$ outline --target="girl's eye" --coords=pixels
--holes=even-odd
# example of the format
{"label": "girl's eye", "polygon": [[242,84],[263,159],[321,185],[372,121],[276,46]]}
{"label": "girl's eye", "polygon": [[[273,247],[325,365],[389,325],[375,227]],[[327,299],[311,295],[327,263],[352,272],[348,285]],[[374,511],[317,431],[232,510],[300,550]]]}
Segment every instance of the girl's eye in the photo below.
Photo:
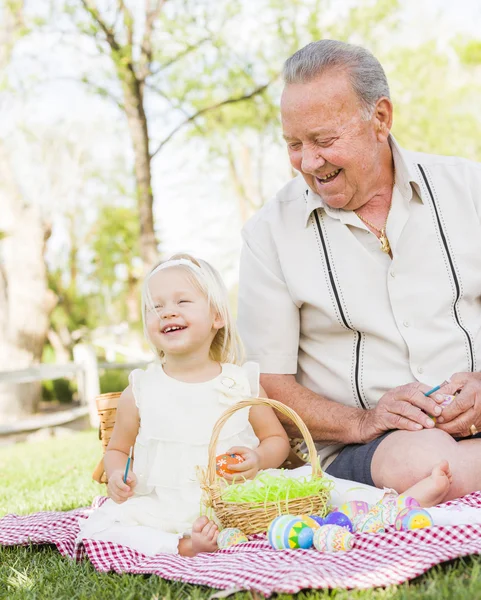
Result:
{"label": "girl's eye", "polygon": [[187,303],[191,301],[187,300],[181,299],[183,300],[179,300],[179,304],[182,303]]}

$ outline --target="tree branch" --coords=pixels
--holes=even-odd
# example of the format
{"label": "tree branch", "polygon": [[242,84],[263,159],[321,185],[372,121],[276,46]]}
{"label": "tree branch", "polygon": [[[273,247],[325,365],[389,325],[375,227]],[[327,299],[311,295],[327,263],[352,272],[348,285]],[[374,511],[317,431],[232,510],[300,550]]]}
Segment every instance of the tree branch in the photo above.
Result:
{"label": "tree branch", "polygon": [[251,92],[238,97],[230,98],[205,108],[201,109],[186,119],[173,129],[169,135],[161,141],[156,150],[151,154],[151,158],[155,157],[162,148],[172,139],[175,134],[185,126],[206,113],[211,112],[224,106],[248,100],[264,92],[273,82],[278,77],[276,76],[268,82],[256,88]]}
{"label": "tree branch", "polygon": [[146,11],[145,22],[145,27],[141,45],[141,51],[140,66],[138,75],[140,81],[144,82],[148,76],[152,73],[151,67],[153,54],[152,43],[152,35],[155,22],[159,15],[166,0],[156,0],[152,9],[151,6],[151,0],[146,0],[145,13]]}
{"label": "tree branch", "polygon": [[194,45],[190,45],[188,46],[178,54],[176,56],[159,66],[159,68],[154,71],[151,71],[150,75],[154,76],[156,75],[177,62],[186,56],[191,52],[195,50],[203,44],[213,39],[209,36],[200,40]]}
{"label": "tree branch", "polygon": [[[176,103],[164,92],[160,89],[149,83],[146,83],[146,87],[158,95],[162,98],[175,110],[179,110],[185,117],[190,118],[190,116],[186,109],[180,104]],[[194,123],[195,126],[200,133],[205,133],[205,131],[198,123]]]}
{"label": "tree branch", "polygon": [[54,77],[44,81],[45,85],[46,84],[53,81],[69,81],[82,84],[90,88],[98,95],[103,96],[109,99],[116,104],[121,111],[125,112],[125,105],[108,90],[106,88],[99,85],[89,80],[85,76],[79,79],[75,77],[63,76],[58,77]]}
{"label": "tree branch", "polygon": [[119,6],[120,10],[123,14],[124,22],[127,32],[127,43],[131,49],[133,45],[134,27],[134,21],[133,16],[131,12],[128,8],[123,0],[119,0]]}
{"label": "tree branch", "polygon": [[108,43],[112,50],[119,53],[120,46],[115,37],[113,30],[109,27],[107,25],[100,15],[100,13],[93,0],[81,0],[82,3],[85,9],[91,16],[104,33],[106,37]]}

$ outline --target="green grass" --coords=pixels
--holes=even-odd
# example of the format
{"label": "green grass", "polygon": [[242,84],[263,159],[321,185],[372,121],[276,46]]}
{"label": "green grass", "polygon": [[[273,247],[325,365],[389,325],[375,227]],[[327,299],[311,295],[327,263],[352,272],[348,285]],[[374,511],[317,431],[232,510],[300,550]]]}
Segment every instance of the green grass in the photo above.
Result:
{"label": "green grass", "polygon": [[[155,576],[98,574],[87,561],[76,563],[61,557],[53,547],[0,547],[0,600],[18,600],[22,599],[43,600],[97,599],[106,600],[207,600],[214,591],[208,588],[165,581]],[[94,496],[103,493],[104,488],[91,481],[91,473],[100,455],[100,442],[92,431],[73,434],[67,437],[0,448],[0,517],[11,512],[23,514],[41,510],[65,510],[89,504]],[[421,578],[401,586],[365,591],[305,591],[294,596],[280,594],[276,599],[317,600],[412,600],[416,599],[443,600],[475,600],[481,597],[481,558],[476,556],[456,561],[434,568]],[[246,592],[231,596],[232,600],[252,600],[259,597]]]}

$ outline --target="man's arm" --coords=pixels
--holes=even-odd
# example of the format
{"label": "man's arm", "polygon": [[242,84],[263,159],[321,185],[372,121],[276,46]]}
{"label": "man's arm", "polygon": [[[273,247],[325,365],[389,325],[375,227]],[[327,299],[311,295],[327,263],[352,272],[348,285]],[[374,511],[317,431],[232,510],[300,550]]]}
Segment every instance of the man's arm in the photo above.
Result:
{"label": "man's arm", "polygon": [[[362,427],[366,414],[365,410],[346,406],[327,399],[317,394],[296,382],[295,375],[261,374],[261,383],[269,398],[275,399],[290,407],[300,415],[310,432],[314,440],[318,441],[348,444],[364,442],[361,435]],[[298,437],[300,432],[289,418],[279,413],[279,417],[290,437]]]}
{"label": "man's arm", "polygon": [[[294,375],[261,374],[261,383],[269,398],[275,399],[285,404],[297,412],[303,420],[316,441],[348,444],[369,442],[388,430],[401,429],[414,431],[434,427],[434,422],[428,415],[439,415],[442,409],[437,405],[443,399],[425,397],[424,393],[429,387],[419,383],[409,384],[395,388],[384,394],[374,409],[366,410],[349,407],[327,399],[307,389],[296,381]],[[279,415],[289,435],[296,437],[300,433],[288,418]]]}

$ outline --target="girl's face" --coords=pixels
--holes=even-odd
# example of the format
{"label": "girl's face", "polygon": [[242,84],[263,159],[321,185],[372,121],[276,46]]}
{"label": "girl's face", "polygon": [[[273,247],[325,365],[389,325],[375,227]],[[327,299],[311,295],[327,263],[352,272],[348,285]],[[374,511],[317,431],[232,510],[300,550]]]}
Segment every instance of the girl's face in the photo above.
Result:
{"label": "girl's face", "polygon": [[157,349],[163,351],[168,360],[169,355],[178,357],[205,352],[207,359],[212,342],[218,330],[225,325],[219,316],[214,315],[204,294],[191,282],[189,277],[182,268],[168,267],[152,276],[149,281],[149,288],[154,307],[146,307],[146,321],[147,331],[150,339]]}

